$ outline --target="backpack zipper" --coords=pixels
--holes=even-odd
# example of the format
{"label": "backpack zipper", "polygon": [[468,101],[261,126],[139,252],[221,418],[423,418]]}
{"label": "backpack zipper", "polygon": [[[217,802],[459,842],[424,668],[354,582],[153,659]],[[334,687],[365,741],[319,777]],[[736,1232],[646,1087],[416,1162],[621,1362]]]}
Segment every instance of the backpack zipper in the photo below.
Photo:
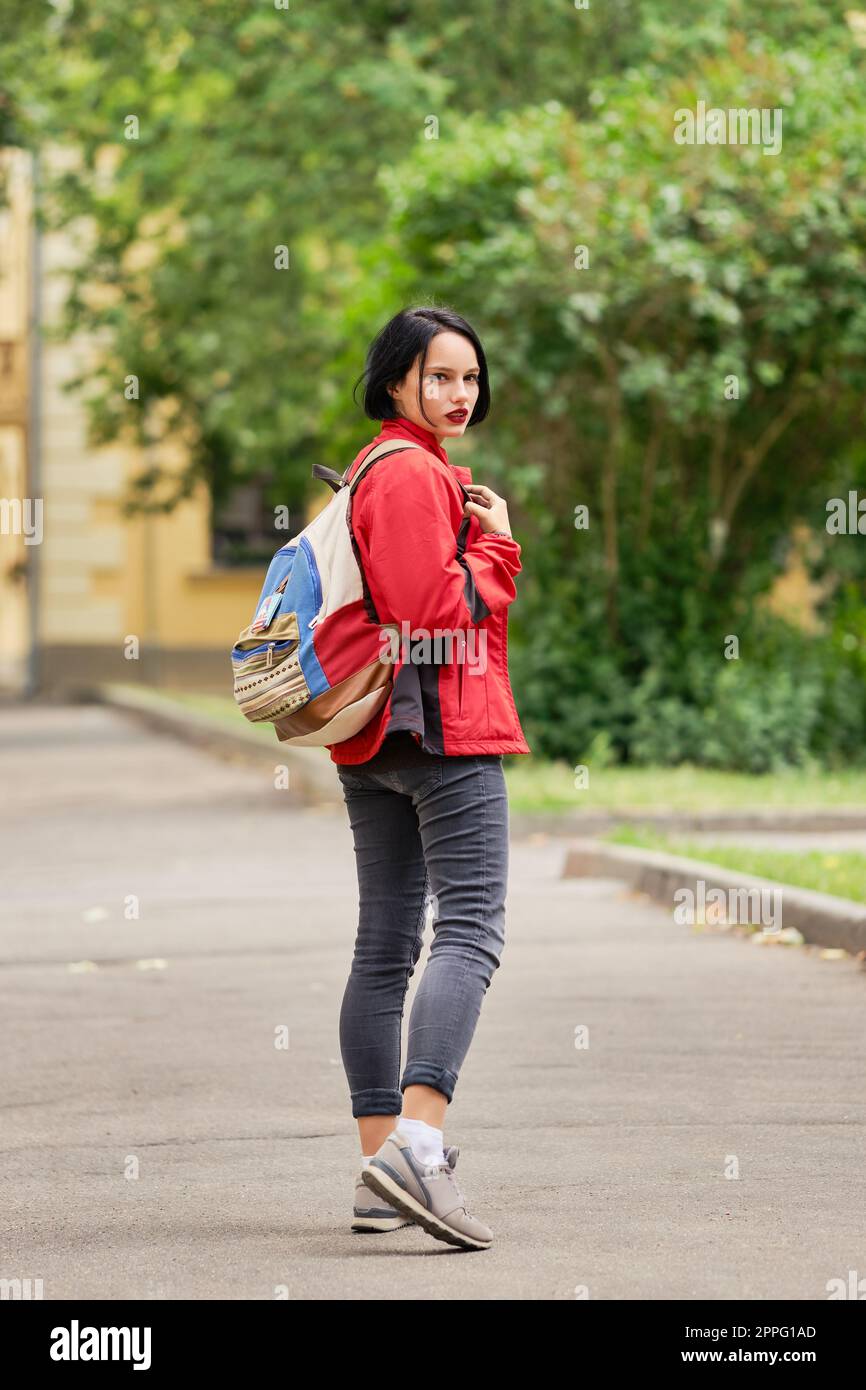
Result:
{"label": "backpack zipper", "polygon": [[[313,591],[316,596],[316,614],[320,609],[322,600],[321,587],[321,578],[316,561],[316,556],[313,555],[313,548],[305,535],[299,538],[299,545],[307,559],[307,563],[310,567],[310,573],[313,577]],[[319,618],[315,616],[311,623],[307,623],[307,627],[316,627]]]}
{"label": "backpack zipper", "polygon": [[244,650],[236,646],[232,650],[232,659],[240,661],[245,660],[249,657],[266,650],[268,646],[286,646],[298,641],[298,639],[290,637],[286,639],[276,639],[269,643],[263,643],[251,648]]}

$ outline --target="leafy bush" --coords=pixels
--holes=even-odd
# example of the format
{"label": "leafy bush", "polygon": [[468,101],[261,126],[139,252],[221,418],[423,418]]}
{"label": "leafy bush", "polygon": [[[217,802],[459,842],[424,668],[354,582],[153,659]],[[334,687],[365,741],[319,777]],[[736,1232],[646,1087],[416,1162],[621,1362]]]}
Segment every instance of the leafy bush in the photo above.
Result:
{"label": "leafy bush", "polygon": [[535,753],[574,762],[591,761],[591,749],[605,748],[608,757],[638,765],[676,766],[683,763],[758,773],[822,763],[839,766],[866,761],[866,687],[859,667],[860,651],[843,648],[833,636],[815,637],[761,612],[740,635],[739,658],[726,659],[720,646],[695,629],[664,642],[660,631],[641,634],[641,646],[659,653],[632,679],[626,668],[638,642],[613,644],[600,623],[570,627],[561,617],[568,609],[565,594],[520,627],[522,641],[511,646],[511,668],[518,708]]}

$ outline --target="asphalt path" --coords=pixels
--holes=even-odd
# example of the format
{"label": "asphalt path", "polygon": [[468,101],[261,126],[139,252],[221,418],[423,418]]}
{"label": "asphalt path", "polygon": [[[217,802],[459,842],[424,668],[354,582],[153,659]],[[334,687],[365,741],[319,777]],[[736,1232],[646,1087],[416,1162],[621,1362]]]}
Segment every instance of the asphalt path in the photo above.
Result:
{"label": "asphalt path", "polygon": [[[512,841],[506,946],[446,1119],[445,1142],[459,1145],[458,1175],[473,1211],[495,1230],[490,1250],[460,1253],[414,1228],[368,1237],[349,1230],[359,1147],[339,1052],[338,1013],[352,952],[356,906],[355,858],[344,808],[311,809],[260,766],[226,762],[98,706],[31,706],[0,711],[2,900],[0,997],[4,1050],[0,1099],[1,1279],[41,1279],[44,1298],[129,1299],[827,1299],[829,1280],[866,1276],[864,970],[858,963],[794,947],[756,948],[745,938],[693,930],[616,882],[561,879],[567,841],[538,835]],[[426,955],[410,987],[405,1020]]]}

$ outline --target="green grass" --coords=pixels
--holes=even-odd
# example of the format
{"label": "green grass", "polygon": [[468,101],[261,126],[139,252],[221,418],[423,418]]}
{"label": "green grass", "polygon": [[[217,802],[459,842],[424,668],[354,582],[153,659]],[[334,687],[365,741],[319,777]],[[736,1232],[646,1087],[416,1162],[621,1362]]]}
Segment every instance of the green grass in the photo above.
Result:
{"label": "green grass", "polygon": [[[574,763],[542,761],[530,755],[504,758],[511,807],[518,812],[550,812],[613,811],[624,815],[637,810],[700,812],[769,809],[784,810],[830,808],[866,809],[866,768],[829,772],[819,767],[762,775],[717,771],[686,765],[675,768],[621,768],[590,763],[588,788],[575,788]],[[224,696],[171,689],[126,686],[160,704],[175,704],[238,729],[253,729],[239,711],[230,693]],[[270,726],[261,730],[261,737],[275,739]]]}
{"label": "green grass", "polygon": [[275,737],[272,726],[268,725],[257,726],[250,723],[241,712],[233,698],[217,695],[201,694],[178,691],[162,691],[158,693],[176,701],[190,712],[199,712],[232,728],[258,732],[261,728],[273,742]]}
{"label": "green grass", "polygon": [[208,720],[271,743],[276,743],[276,736],[271,724],[253,725],[243,716],[232,697],[227,697],[139,685],[123,684],[109,684],[104,688],[133,696],[136,700],[153,709],[176,710],[189,714],[199,714]]}
{"label": "green grass", "polygon": [[506,759],[510,804],[517,810],[580,810],[628,812],[632,810],[703,812],[766,809],[866,808],[866,769],[848,769],[832,773],[820,768],[792,770],[773,774],[757,775],[712,770],[686,765],[674,768],[589,767],[589,787],[577,790],[573,768],[562,762],[542,762],[530,757]]}
{"label": "green grass", "polygon": [[641,847],[713,863],[750,875],[822,892],[859,902],[866,902],[866,854],[846,851],[834,852],[819,850],[795,852],[726,844],[721,845],[703,844],[674,835],[658,833],[650,829],[622,826],[602,837],[608,842]]}

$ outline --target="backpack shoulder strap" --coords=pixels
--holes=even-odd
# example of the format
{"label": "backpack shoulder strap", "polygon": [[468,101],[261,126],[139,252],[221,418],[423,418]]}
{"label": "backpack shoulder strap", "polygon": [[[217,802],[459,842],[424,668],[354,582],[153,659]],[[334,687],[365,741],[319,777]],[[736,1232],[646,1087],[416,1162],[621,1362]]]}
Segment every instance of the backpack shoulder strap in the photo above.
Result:
{"label": "backpack shoulder strap", "polygon": [[312,475],[328,483],[336,494],[346,486],[352,492],[366,469],[381,458],[392,452],[402,451],[407,448],[421,448],[409,442],[396,444],[386,442],[368,450],[361,464],[350,480],[348,476],[350,466],[342,475],[323,464],[315,463],[312,468]]}
{"label": "backpack shoulder strap", "polygon": [[350,479],[348,478],[349,468],[344,475],[345,485],[353,492],[368,469],[375,463],[393,453],[402,452],[408,449],[421,449],[420,445],[414,444],[410,441],[386,441],[368,451]]}
{"label": "backpack shoulder strap", "polygon": [[[342,476],[334,470],[320,463],[313,464],[311,475],[328,483],[337,494],[345,486],[353,493],[359,482],[370,466],[392,453],[401,452],[407,449],[419,449],[424,451],[421,445],[407,440],[396,442],[385,442],[370,449],[350,479],[348,475],[352,464]],[[463,492],[465,500],[471,500],[471,496],[465,486],[455,475],[455,479]]]}
{"label": "backpack shoulder strap", "polygon": [[[317,464],[313,466],[312,474],[330,483],[336,493],[347,487],[349,491],[346,518],[352,549],[360,572],[365,608],[369,618],[377,627],[381,625],[364,571],[362,559],[352,524],[352,508],[355,488],[368,468],[389,454],[412,448],[423,449],[421,445],[406,440],[395,443],[384,443],[370,449],[363,459],[352,478],[348,478],[349,469],[341,476],[334,471]],[[462,560],[471,517],[464,517],[457,538],[457,557]],[[472,500],[471,495],[461,481],[457,479],[466,500]]]}

